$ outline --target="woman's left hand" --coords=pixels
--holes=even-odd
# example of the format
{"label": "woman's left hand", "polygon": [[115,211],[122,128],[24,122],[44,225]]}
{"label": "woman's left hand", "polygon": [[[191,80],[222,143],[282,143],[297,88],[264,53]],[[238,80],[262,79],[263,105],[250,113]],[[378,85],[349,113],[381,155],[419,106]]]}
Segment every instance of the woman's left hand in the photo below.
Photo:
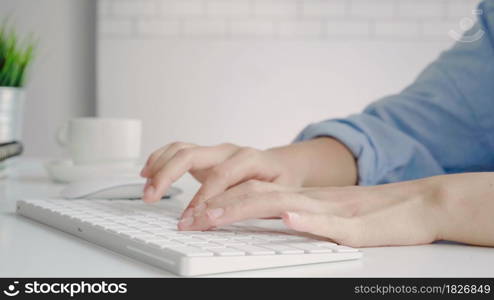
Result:
{"label": "woman's left hand", "polygon": [[361,187],[291,188],[271,183],[252,180],[236,186],[196,207],[193,216],[179,221],[179,230],[205,230],[230,224],[235,222],[249,219],[281,217],[288,228],[301,232],[305,232],[327,238],[338,243],[354,247],[425,244],[435,241],[438,237],[441,215],[438,203],[434,198],[434,184],[428,179],[369,187]]}

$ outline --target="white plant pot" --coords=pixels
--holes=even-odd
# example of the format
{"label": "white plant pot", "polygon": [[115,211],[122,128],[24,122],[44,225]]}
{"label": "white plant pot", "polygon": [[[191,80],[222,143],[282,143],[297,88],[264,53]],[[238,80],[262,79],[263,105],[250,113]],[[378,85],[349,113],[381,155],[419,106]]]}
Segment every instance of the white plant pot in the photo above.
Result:
{"label": "white plant pot", "polygon": [[22,137],[22,129],[24,110],[25,92],[23,88],[0,87],[0,144],[16,141],[21,141]]}

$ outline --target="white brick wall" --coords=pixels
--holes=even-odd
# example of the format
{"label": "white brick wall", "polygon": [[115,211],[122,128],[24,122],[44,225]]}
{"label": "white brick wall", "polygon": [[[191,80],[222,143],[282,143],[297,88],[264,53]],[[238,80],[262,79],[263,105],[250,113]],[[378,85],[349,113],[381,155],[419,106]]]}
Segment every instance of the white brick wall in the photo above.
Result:
{"label": "white brick wall", "polygon": [[183,33],[185,36],[200,37],[202,36],[207,37],[222,37],[227,35],[228,31],[227,27],[224,21],[215,19],[195,19],[183,23]]}
{"label": "white brick wall", "polygon": [[136,24],[136,35],[144,37],[153,37],[174,36],[179,36],[181,32],[181,22],[174,20],[157,20],[138,20]]}
{"label": "white brick wall", "polygon": [[470,15],[478,0],[99,0],[98,87],[98,115],[104,117],[136,117],[144,121],[143,150],[144,155],[166,143],[178,140],[210,145],[225,141],[262,148],[283,144],[291,140],[298,131],[308,123],[332,117],[340,117],[360,111],[369,103],[383,96],[400,91],[411,82],[423,68],[455,41],[446,34],[452,29],[459,30],[459,21]]}
{"label": "white brick wall", "polygon": [[471,1],[473,0],[449,0],[448,3],[446,10],[446,15],[450,18],[457,18],[462,17],[469,16],[471,12],[471,10],[475,8],[478,2],[477,0]]}
{"label": "white brick wall", "polygon": [[371,1],[367,0],[351,0],[350,3],[350,15],[359,18],[390,18],[395,16],[397,1],[395,0],[375,0]]}
{"label": "white brick wall", "polygon": [[237,18],[249,16],[251,13],[251,4],[249,1],[239,0],[209,0],[206,7],[207,9],[206,13],[210,16],[227,17]]}
{"label": "white brick wall", "polygon": [[253,0],[254,14],[257,16],[276,17],[276,16],[280,17],[295,17],[298,12],[298,1],[294,0]]}
{"label": "white brick wall", "polygon": [[[205,2],[201,0],[170,0],[168,1],[160,1],[159,3],[161,8],[161,12],[164,17],[179,16],[177,17],[186,17],[199,16],[204,14]],[[105,1],[101,0],[99,1]]]}
{"label": "white brick wall", "polygon": [[113,36],[130,37],[134,35],[133,28],[135,23],[131,20],[121,19],[110,19],[99,22],[99,32],[100,36],[104,37],[109,36]]}
{"label": "white brick wall", "polygon": [[157,14],[157,2],[154,0],[117,0],[112,7],[112,11],[115,15],[120,16],[126,17],[145,16],[151,16]]}
{"label": "white brick wall", "polygon": [[278,39],[316,38],[321,39],[354,38],[383,39],[390,40],[422,39],[427,40],[433,37],[439,39],[448,39],[447,31],[451,29],[458,29],[459,20],[463,17],[472,16],[472,11],[480,0],[99,0],[99,30],[101,38],[187,38],[203,36],[230,39],[249,37],[258,37]]}
{"label": "white brick wall", "polygon": [[421,27],[418,23],[411,21],[380,21],[375,23],[374,32],[375,36],[379,37],[398,38],[419,38],[421,31]]}
{"label": "white brick wall", "polygon": [[275,35],[276,31],[275,24],[268,20],[233,20],[230,24],[230,36],[247,37],[258,37],[262,36],[267,37],[271,37]]}
{"label": "white brick wall", "polygon": [[400,18],[441,18],[445,15],[446,1],[416,0],[414,1],[402,1],[398,2],[397,9],[397,16]]}
{"label": "white brick wall", "polygon": [[283,21],[279,23],[279,32],[280,36],[287,37],[321,37],[325,32],[324,28],[324,24],[318,21],[308,20],[303,20],[299,21]]}
{"label": "white brick wall", "polygon": [[301,9],[300,13],[305,17],[340,17],[345,16],[349,6],[350,1],[338,0],[329,1],[327,0],[307,0],[301,2]]}
{"label": "white brick wall", "polygon": [[331,38],[350,38],[354,37],[359,39],[369,37],[371,34],[371,27],[367,21],[355,20],[350,21],[348,20],[329,20],[325,25],[327,36]]}

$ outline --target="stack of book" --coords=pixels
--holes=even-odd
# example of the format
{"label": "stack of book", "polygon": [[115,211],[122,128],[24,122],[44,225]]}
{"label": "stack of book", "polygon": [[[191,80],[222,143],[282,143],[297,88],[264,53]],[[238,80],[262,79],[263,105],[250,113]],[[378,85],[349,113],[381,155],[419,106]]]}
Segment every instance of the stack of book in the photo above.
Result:
{"label": "stack of book", "polygon": [[21,154],[23,150],[23,146],[22,143],[15,141],[16,142],[12,142],[0,144],[0,162],[2,162],[12,157],[17,156]]}
{"label": "stack of book", "polygon": [[0,144],[0,177],[4,177],[2,176],[5,171],[5,161],[10,158],[17,156],[21,154],[23,150],[23,146],[21,142],[19,142],[15,141],[15,142],[4,143]]}

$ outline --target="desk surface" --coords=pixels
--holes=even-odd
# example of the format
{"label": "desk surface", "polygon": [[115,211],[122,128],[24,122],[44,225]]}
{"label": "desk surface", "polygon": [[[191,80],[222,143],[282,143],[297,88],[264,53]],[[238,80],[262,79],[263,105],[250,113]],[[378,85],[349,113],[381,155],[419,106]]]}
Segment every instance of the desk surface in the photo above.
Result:
{"label": "desk surface", "polygon": [[[14,166],[8,171],[8,177],[0,180],[0,277],[169,277],[174,275],[165,271],[115,253],[60,231],[24,218],[15,214],[15,201],[23,197],[56,197],[63,185],[50,182],[44,171],[40,160],[30,159],[22,159],[16,161]],[[364,256],[361,260],[300,266],[222,274],[221,277],[359,277],[494,277],[494,248],[477,247],[448,243],[437,243],[430,245],[401,247],[363,248]],[[190,177],[186,177],[176,184],[186,191],[176,200],[184,205],[199,186]]]}

